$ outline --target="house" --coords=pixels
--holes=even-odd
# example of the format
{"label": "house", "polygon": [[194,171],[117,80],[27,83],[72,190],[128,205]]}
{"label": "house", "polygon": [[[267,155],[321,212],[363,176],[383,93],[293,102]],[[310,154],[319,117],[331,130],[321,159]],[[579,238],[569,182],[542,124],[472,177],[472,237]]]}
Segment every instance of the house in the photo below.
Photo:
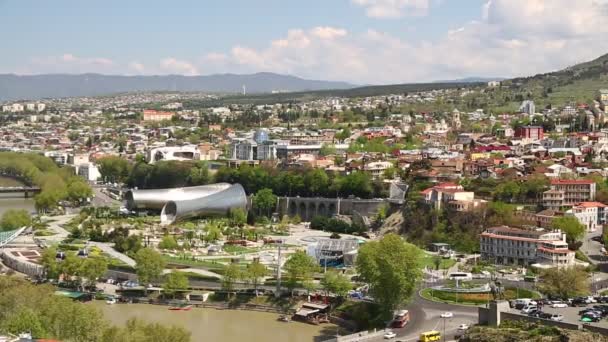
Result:
{"label": "house", "polygon": [[606,215],[607,211],[606,208],[607,206],[602,203],[598,202],[581,202],[574,206],[565,213],[569,216],[574,216],[578,221],[586,227],[588,232],[592,232],[603,226],[606,222]]}
{"label": "house", "polygon": [[475,199],[474,192],[467,191],[460,185],[453,183],[442,183],[427,189],[421,192],[426,203],[431,205],[436,209],[448,208],[457,211],[468,211],[486,204],[486,200]]}
{"label": "house", "polygon": [[514,135],[517,139],[518,138],[533,140],[542,140],[544,137],[544,132],[542,127],[540,126],[521,126],[516,129]]}
{"label": "house", "polygon": [[551,179],[550,190],[543,192],[543,204],[546,208],[558,210],[562,207],[570,207],[581,202],[594,201],[596,193],[596,185],[595,181],[582,179],[578,180],[556,179]]}

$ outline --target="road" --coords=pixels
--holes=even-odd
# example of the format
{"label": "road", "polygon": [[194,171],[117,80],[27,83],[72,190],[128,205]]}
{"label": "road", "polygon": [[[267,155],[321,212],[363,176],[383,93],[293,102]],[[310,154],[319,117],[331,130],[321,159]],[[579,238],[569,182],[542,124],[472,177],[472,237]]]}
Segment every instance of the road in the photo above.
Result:
{"label": "road", "polygon": [[103,188],[97,187],[93,187],[94,195],[91,205],[95,206],[96,207],[105,207],[120,206],[122,203],[119,201],[115,200],[107,195],[106,193],[102,192]]}
{"label": "road", "polygon": [[[435,302],[424,299],[417,293],[414,297],[413,302],[405,308],[410,311],[410,321],[404,328],[398,329],[391,329],[399,336],[395,339],[402,341],[417,341],[421,333],[426,331],[437,330],[445,337],[446,341],[452,340],[457,331],[458,326],[464,323],[470,325],[477,324],[478,320],[478,307],[453,305]],[[439,316],[446,311],[452,312],[454,316],[449,319],[444,319]],[[378,338],[369,341],[383,341],[382,337]]]}
{"label": "road", "polygon": [[88,245],[97,247],[107,254],[116,259],[117,259],[131,267],[135,267],[136,263],[133,259],[126,255],[117,251],[112,247],[113,243],[104,243],[100,242],[88,241],[87,243]]}

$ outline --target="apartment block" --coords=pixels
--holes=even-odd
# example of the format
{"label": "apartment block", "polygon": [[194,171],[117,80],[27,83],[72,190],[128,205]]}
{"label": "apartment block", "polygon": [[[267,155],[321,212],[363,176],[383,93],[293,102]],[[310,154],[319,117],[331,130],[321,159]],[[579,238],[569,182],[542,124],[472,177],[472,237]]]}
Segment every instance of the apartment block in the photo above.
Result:
{"label": "apartment block", "polygon": [[571,207],[579,203],[594,201],[596,194],[596,183],[590,180],[575,180],[553,179],[550,185],[550,190],[543,192],[543,204],[546,208],[551,209],[558,210],[562,207]]}

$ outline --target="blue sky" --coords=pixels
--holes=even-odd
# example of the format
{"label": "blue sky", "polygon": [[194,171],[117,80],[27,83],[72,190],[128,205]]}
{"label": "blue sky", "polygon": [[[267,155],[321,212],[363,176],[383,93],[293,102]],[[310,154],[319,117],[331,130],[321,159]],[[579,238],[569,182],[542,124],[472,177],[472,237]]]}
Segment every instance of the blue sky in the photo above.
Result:
{"label": "blue sky", "polygon": [[339,80],[361,83],[389,83],[423,81],[473,76],[512,76],[552,70],[608,52],[605,36],[607,0],[316,0],[300,1],[282,0],[177,0],[173,1],[139,0],[61,0],[45,1],[23,0],[0,0],[0,36],[4,49],[0,56],[0,72],[21,74],[98,72],[108,74],[182,74],[191,75],[227,72],[244,73],[267,71],[292,74],[309,78]]}

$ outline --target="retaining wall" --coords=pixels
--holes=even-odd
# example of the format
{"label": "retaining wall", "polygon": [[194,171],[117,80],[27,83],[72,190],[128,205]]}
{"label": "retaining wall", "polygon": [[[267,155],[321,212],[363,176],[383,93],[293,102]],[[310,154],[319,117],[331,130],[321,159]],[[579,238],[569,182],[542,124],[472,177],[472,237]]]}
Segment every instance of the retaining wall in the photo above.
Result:
{"label": "retaining wall", "polygon": [[16,271],[27,275],[34,278],[37,277],[42,277],[44,274],[44,268],[40,265],[29,262],[15,257],[9,253],[9,250],[0,250],[0,256],[4,264],[8,267]]}
{"label": "retaining wall", "polygon": [[523,321],[541,324],[549,326],[554,326],[565,329],[575,330],[579,330],[579,324],[573,323],[560,322],[544,319],[517,314],[513,313],[501,312],[500,317],[501,321],[509,321],[507,320],[516,321]]}

